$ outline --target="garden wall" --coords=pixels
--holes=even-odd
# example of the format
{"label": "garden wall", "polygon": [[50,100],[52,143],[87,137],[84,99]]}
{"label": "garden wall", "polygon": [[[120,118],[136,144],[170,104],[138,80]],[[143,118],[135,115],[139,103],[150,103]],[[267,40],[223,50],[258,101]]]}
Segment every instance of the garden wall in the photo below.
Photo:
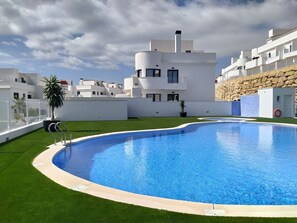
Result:
{"label": "garden wall", "polygon": [[112,98],[71,98],[64,101],[64,105],[60,108],[56,110],[55,114],[57,119],[64,121],[85,121],[108,120],[127,120],[127,100]]}
{"label": "garden wall", "polygon": [[[154,102],[150,99],[144,98],[132,98],[128,100],[128,117],[162,117],[169,116],[173,117],[178,116],[181,110],[180,107],[180,102]],[[232,102],[192,102],[186,101],[185,104],[186,105],[185,110],[188,116],[230,116],[232,113]]]}

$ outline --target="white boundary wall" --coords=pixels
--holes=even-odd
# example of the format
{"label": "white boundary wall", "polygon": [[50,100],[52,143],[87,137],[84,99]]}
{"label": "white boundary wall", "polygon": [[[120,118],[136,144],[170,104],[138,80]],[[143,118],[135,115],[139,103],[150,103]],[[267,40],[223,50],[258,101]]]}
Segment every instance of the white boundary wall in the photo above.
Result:
{"label": "white boundary wall", "polygon": [[71,98],[68,100],[64,101],[64,105],[60,108],[56,109],[55,114],[56,118],[62,121],[85,121],[108,120],[126,120],[128,116],[127,113],[127,99],[107,98]]}
{"label": "white boundary wall", "polygon": [[[134,98],[132,99],[128,99],[128,117],[156,117],[175,116],[179,116],[180,111],[181,111],[180,107],[179,102],[152,102],[151,99],[141,98]],[[188,116],[232,116],[232,102],[189,102],[185,101],[186,106],[185,110]]]}
{"label": "white boundary wall", "polygon": [[2,143],[8,141],[12,139],[20,136],[35,130],[41,128],[43,124],[42,121],[40,121],[35,123],[34,123],[14,129],[10,131],[4,132],[0,134],[0,143]]}
{"label": "white boundary wall", "polygon": [[[72,98],[63,102],[65,104],[60,108],[56,110],[55,118],[65,121],[84,121],[107,120],[125,120],[129,117],[164,117],[169,116],[174,117],[178,117],[181,110],[180,107],[179,102],[154,102],[150,99],[144,98],[121,98],[123,99],[115,98]],[[232,116],[232,102],[189,102],[185,101],[186,106],[185,110],[188,116]]]}

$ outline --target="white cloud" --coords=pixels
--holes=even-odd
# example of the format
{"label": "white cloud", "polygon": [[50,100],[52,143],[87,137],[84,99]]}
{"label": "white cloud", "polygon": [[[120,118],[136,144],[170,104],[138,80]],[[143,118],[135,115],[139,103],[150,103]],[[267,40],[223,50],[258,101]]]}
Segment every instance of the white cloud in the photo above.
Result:
{"label": "white cloud", "polygon": [[152,1],[134,0],[62,0],[58,1],[46,0],[0,0],[0,35],[18,35],[27,39],[23,42],[32,50],[32,55],[38,60],[46,60],[50,66],[58,66],[76,69],[87,67],[113,69],[118,69],[120,64],[134,66],[134,54],[141,50],[148,50],[149,39],[173,39],[175,29],[182,29],[184,39],[193,39],[197,48],[218,53],[218,58],[235,54],[239,54],[240,49],[250,49],[263,44],[269,28],[293,28],[297,23],[297,0],[267,0],[260,4],[250,0],[245,4],[231,4],[229,0],[198,0],[186,1],[184,6],[180,7],[175,4],[173,0],[156,0]]}
{"label": "white cloud", "polygon": [[20,63],[20,61],[16,58],[9,54],[5,53],[4,53],[0,51],[0,60],[2,64],[11,65],[16,65]]}
{"label": "white cloud", "polygon": [[36,59],[43,60],[57,60],[61,59],[61,58],[57,52],[48,51],[34,50],[33,52],[32,50],[32,54]]}
{"label": "white cloud", "polygon": [[1,44],[9,46],[17,46],[17,44],[15,42],[11,41],[2,41]]}

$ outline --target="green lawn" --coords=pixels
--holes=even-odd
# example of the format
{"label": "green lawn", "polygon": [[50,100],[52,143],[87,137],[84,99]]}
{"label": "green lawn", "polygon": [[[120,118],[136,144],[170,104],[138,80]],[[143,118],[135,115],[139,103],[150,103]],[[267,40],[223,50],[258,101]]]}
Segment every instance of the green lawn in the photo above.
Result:
{"label": "green lawn", "polygon": [[[53,182],[36,170],[31,164],[34,158],[45,149],[48,145],[53,143],[51,136],[42,129],[33,132],[6,143],[0,145],[0,223],[43,222],[50,222],[54,223],[63,222],[85,222],[175,222],[279,222],[297,222],[297,219],[243,218],[219,217],[211,217],[190,215],[157,210],[124,204],[102,199],[67,189]],[[170,127],[177,126],[183,123],[192,122],[196,122],[198,118],[142,118],[140,119],[130,119],[126,121],[72,122],[67,122],[67,125],[72,132],[74,138],[90,135],[116,131],[142,129]],[[279,119],[276,121],[281,121],[289,123],[297,123],[295,119]],[[261,121],[266,121],[269,119],[261,119]]]}

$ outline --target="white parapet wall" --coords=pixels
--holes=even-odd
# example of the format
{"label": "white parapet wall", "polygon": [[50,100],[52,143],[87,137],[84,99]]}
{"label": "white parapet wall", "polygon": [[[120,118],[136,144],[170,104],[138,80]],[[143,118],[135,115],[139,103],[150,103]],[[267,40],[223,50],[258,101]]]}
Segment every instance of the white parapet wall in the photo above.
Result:
{"label": "white parapet wall", "polygon": [[[170,117],[178,116],[181,110],[180,107],[179,102],[154,102],[150,99],[144,98],[134,98],[128,100],[128,117],[161,117],[172,116]],[[189,102],[185,101],[186,106],[185,110],[188,116],[232,116],[232,102]]]}
{"label": "white parapet wall", "polygon": [[42,127],[42,121],[41,121],[34,123],[17,128],[14,129],[10,131],[2,132],[0,135],[0,143],[6,142],[12,139],[28,133],[33,131]]}
{"label": "white parapet wall", "polygon": [[76,98],[69,98],[68,100],[64,101],[64,105],[60,108],[56,110],[55,114],[56,118],[62,121],[85,121],[108,120],[126,120],[128,116],[127,113],[127,99],[109,98],[80,98],[74,97]]}

